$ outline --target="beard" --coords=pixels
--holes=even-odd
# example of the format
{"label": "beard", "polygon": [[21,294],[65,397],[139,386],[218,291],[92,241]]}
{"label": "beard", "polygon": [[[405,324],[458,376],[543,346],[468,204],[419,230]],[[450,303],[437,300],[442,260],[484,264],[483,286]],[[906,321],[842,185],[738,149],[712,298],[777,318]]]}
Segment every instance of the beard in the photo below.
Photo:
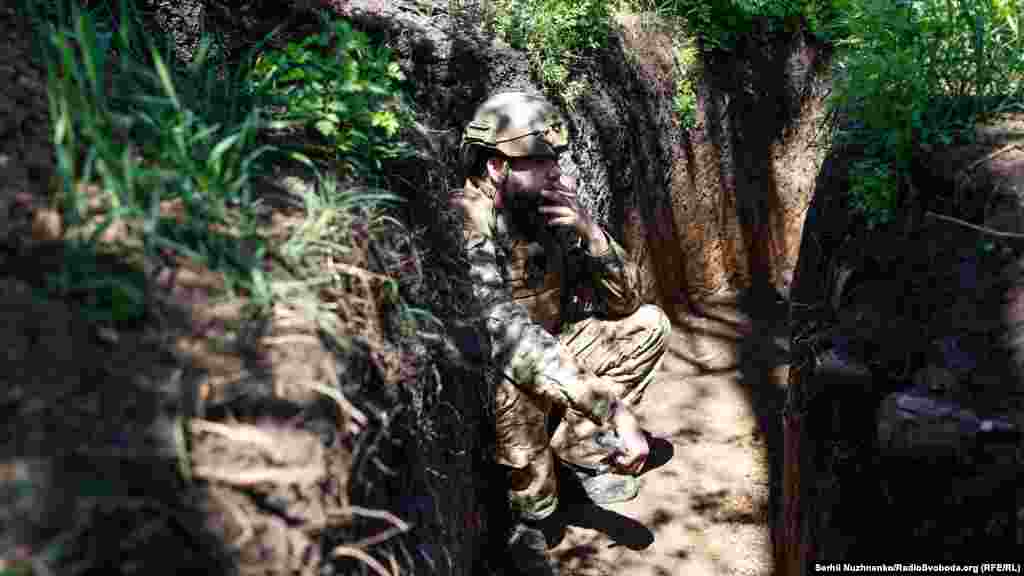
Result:
{"label": "beard", "polygon": [[504,201],[503,209],[507,222],[511,228],[523,236],[531,240],[549,243],[553,241],[564,246],[573,246],[578,243],[579,237],[575,230],[567,227],[548,225],[546,216],[538,211],[543,205],[555,205],[538,193],[532,195],[518,194]]}
{"label": "beard", "polygon": [[511,224],[521,232],[531,234],[540,228],[544,227],[545,223],[542,215],[538,210],[546,201],[539,193],[533,194],[524,193],[520,190],[515,194],[504,198],[504,210]]}
{"label": "beard", "polygon": [[516,231],[521,235],[532,240],[536,240],[544,228],[544,223],[540,214],[535,211],[523,210],[514,210],[508,212],[508,220],[510,227]]}

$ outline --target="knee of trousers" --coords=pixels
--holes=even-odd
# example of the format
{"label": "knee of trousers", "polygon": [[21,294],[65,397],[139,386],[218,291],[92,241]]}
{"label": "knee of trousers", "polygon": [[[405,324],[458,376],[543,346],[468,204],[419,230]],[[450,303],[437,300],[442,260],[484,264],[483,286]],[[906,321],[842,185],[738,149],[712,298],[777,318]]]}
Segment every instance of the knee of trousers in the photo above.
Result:
{"label": "knee of trousers", "polygon": [[518,469],[526,466],[548,449],[550,440],[548,432],[548,415],[551,409],[550,401],[524,392],[507,381],[502,381],[496,390],[495,407],[496,459],[499,464]]}
{"label": "knee of trousers", "polygon": [[667,340],[671,332],[671,323],[668,317],[660,307],[650,304],[646,304],[641,306],[631,315],[630,320],[648,330],[656,340],[658,348],[662,351],[666,348]]}

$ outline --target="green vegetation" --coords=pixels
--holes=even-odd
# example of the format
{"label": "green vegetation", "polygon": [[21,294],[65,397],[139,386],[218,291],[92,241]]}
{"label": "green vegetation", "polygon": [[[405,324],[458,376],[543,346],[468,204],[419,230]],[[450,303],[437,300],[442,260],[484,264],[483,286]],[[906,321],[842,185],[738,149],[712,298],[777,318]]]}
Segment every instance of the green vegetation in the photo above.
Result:
{"label": "green vegetation", "polygon": [[694,42],[688,38],[676,39],[675,57],[682,70],[677,74],[676,89],[673,100],[673,107],[679,119],[680,125],[685,129],[690,129],[696,126],[697,97],[695,88],[700,68],[697,50]]}
{"label": "green vegetation", "polygon": [[[718,3],[695,0],[632,0],[632,5],[665,18],[681,20],[703,50],[732,51],[738,47],[738,41],[755,33],[771,33],[803,29],[836,46],[834,88],[829,103],[831,120],[843,116],[842,128],[828,133],[838,141],[856,144],[867,156],[851,169],[850,206],[872,228],[895,221],[906,174],[915,147],[924,144],[948,144],[969,135],[965,129],[990,114],[1024,107],[1024,8],[1020,0],[730,0]],[[691,81],[681,77],[673,103],[685,127],[694,108]]]}
{"label": "green vegetation", "polygon": [[534,68],[545,87],[552,93],[559,94],[568,106],[572,106],[575,100],[586,88],[585,80],[570,80],[572,66],[590,51],[600,49],[606,45],[611,26],[611,15],[608,2],[604,0],[496,0],[492,7],[494,28],[512,46],[527,51]]}
{"label": "green vegetation", "polygon": [[498,34],[513,47],[525,50],[538,77],[548,92],[558,95],[571,109],[576,98],[586,90],[586,80],[572,77],[573,66],[590,52],[606,46],[615,6],[653,12],[664,18],[685,23],[686,31],[676,36],[682,42],[675,51],[685,70],[678,81],[673,104],[683,126],[690,129],[695,123],[696,96],[693,88],[698,49],[733,50],[738,39],[752,33],[757,21],[765,22],[768,31],[791,30],[803,26],[824,37],[841,36],[842,27],[837,16],[839,9],[834,3],[842,0],[731,0],[723,2],[709,2],[697,0],[623,0],[618,3],[599,0],[497,0],[491,4],[491,21]]}
{"label": "green vegetation", "polygon": [[[144,310],[143,286],[122,275],[98,275],[89,254],[108,252],[98,241],[104,232],[120,224],[140,228],[141,244],[123,247],[128,251],[140,249],[152,260],[162,252],[182,253],[214,268],[235,272],[255,268],[261,248],[243,256],[240,241],[255,237],[255,221],[249,197],[251,179],[268,149],[257,145],[256,136],[262,121],[258,111],[246,105],[238,78],[216,83],[217,65],[210,56],[210,42],[205,43],[190,67],[173,68],[127,17],[117,30],[97,12],[82,13],[75,4],[66,12],[60,2],[56,21],[36,12],[48,70],[50,115],[58,169],[62,183],[56,197],[70,232],[65,270],[49,283],[58,296],[110,292],[85,308],[98,317],[114,321],[140,317]],[[239,236],[234,241],[208,232],[211,225],[228,223],[228,204],[234,202],[244,207],[236,213]],[[161,202],[180,199],[187,217],[182,223],[160,217]],[[120,14],[131,14],[131,5],[122,1]],[[85,192],[94,183],[96,192],[91,198]],[[241,279],[238,273],[226,275],[231,280]]]}
{"label": "green vegetation", "polygon": [[400,85],[404,76],[386,47],[372,45],[365,33],[354,31],[347,21],[331,22],[325,18],[323,33],[290,43],[281,50],[269,51],[259,56],[249,80],[255,95],[281,111],[273,119],[312,127],[321,144],[306,146],[307,151],[316,152],[316,157],[337,162],[344,171],[378,175],[383,161],[397,157],[407,151],[407,146],[396,139],[400,126],[408,120],[400,98]]}
{"label": "green vegetation", "polygon": [[[630,0],[631,6],[682,23],[702,51],[733,51],[741,39],[756,35],[803,29],[836,46],[834,88],[829,103],[830,119],[844,118],[841,129],[830,131],[829,136],[858,146],[867,156],[851,169],[850,207],[873,228],[895,221],[907,171],[916,145],[948,144],[968,136],[966,129],[987,115],[1024,106],[1024,6],[1020,0],[732,0],[711,3],[699,0]],[[684,76],[679,79],[673,105],[685,128],[692,125],[695,102],[691,79]],[[688,56],[677,47],[677,59],[684,63]]]}
{"label": "green vegetation", "polygon": [[[427,286],[417,240],[390,213],[400,198],[381,189],[389,161],[402,158],[412,150],[402,134],[412,121],[401,92],[402,76],[390,53],[345,22],[324,18],[321,32],[269,50],[274,34],[235,62],[222,57],[218,38],[206,37],[185,63],[174,59],[172,47],[145,29],[131,2],[89,4],[98,7],[85,11],[76,1],[25,0],[24,7],[36,33],[36,54],[46,66],[51,130],[57,166],[50,201],[62,216],[62,230],[52,247],[60,250],[61,262],[38,287],[43,297],[78,301],[75,310],[103,328],[133,329],[143,320],[162,330],[162,300],[185,306],[208,297],[203,289],[161,299],[161,268],[195,271],[224,282],[210,298],[244,301],[243,318],[227,320],[231,328],[203,337],[211,347],[243,352],[252,335],[247,318],[256,316],[262,328],[276,303],[286,303],[310,316],[337,347],[346,348],[361,322],[370,328],[357,336],[383,339],[398,349],[439,321],[428,311],[410,305],[437,286]],[[5,574],[42,574],[73,560],[60,544],[80,537],[77,527],[24,561],[0,570]],[[174,440],[181,477],[191,482],[186,414],[175,414]],[[373,442],[381,441],[389,427],[410,426],[415,437],[424,410],[422,404],[406,418],[404,405],[382,415],[383,425]],[[106,497],[112,486],[102,481],[96,485],[84,483],[71,499]],[[297,199],[302,206],[272,210],[264,201]],[[401,374],[389,375],[414,388],[412,367],[403,363]],[[38,247],[28,242],[19,246],[29,258]],[[339,391],[324,386],[319,392],[339,398]],[[365,481],[358,468],[350,486]]]}
{"label": "green vegetation", "polygon": [[881,0],[844,0],[842,4],[843,25],[850,33],[839,45],[834,87],[830,103],[831,111],[843,113],[849,119],[835,136],[863,147],[870,159],[852,171],[851,206],[872,224],[894,221],[902,175],[908,171],[915,147],[924,144],[946,144],[970,136],[968,131],[980,118],[1024,105],[1024,40],[1020,29],[1023,7],[1020,0],[916,0],[899,4]]}
{"label": "green vegetation", "polygon": [[[266,212],[253,192],[256,181],[272,177],[274,166],[304,166],[311,174],[330,173],[356,181],[377,182],[382,161],[407,151],[397,135],[406,117],[401,109],[400,72],[385,49],[372,46],[364,34],[353,31],[348,23],[324,21],[323,32],[274,52],[257,46],[237,64],[218,58],[215,39],[206,37],[188,64],[168,60],[169,46],[161,47],[145,33],[131,3],[123,0],[118,7],[107,4],[85,12],[75,3],[28,3],[48,71],[51,119],[60,185],[54,196],[67,227],[65,269],[51,277],[47,287],[50,296],[82,298],[85,313],[95,320],[112,322],[142,318],[145,312],[146,279],[141,266],[113,268],[101,266],[104,254],[115,254],[137,264],[166,262],[171,258],[184,258],[222,275],[228,297],[246,296],[257,311],[267,309],[283,289],[316,284],[298,267],[300,278],[277,279],[270,275],[275,263],[289,261],[292,273],[313,246],[331,246],[343,252],[348,229],[330,225],[338,214],[364,209],[372,222],[395,197],[372,189],[345,189],[327,183],[305,194],[309,217],[319,224],[299,229],[303,239],[289,242],[283,252],[271,244],[263,230]],[[288,135],[290,143],[271,145],[275,135]],[[180,207],[184,218],[168,214],[169,207]],[[321,277],[321,265],[310,269]]]}
{"label": "green vegetation", "polygon": [[654,11],[664,17],[683,19],[690,33],[699,38],[703,50],[732,50],[736,48],[737,41],[751,34],[760,26],[760,30],[767,32],[796,29],[802,26],[813,33],[828,37],[841,35],[842,29],[836,25],[841,8],[835,4],[838,0],[724,0],[713,2],[698,0],[631,0],[639,9]]}
{"label": "green vegetation", "polygon": [[891,223],[895,217],[897,206],[897,184],[892,164],[874,157],[854,162],[850,169],[850,205],[853,210],[865,217],[868,228],[873,229],[879,226]]}

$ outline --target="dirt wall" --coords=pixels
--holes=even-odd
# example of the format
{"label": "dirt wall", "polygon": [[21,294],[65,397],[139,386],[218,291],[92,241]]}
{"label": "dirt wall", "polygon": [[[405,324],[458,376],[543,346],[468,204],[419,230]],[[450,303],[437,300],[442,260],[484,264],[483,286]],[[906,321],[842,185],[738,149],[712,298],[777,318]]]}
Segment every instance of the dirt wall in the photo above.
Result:
{"label": "dirt wall", "polygon": [[972,143],[918,150],[909,180],[918,193],[908,197],[896,225],[868,232],[846,206],[850,164],[861,156],[854,147],[833,149],[822,170],[807,219],[793,293],[794,369],[790,372],[785,413],[785,458],[782,539],[777,545],[777,565],[783,574],[807,573],[814,562],[867,556],[888,562],[927,557],[932,562],[981,562],[1010,553],[1024,543],[1019,488],[1013,480],[1022,468],[1020,430],[1024,422],[1019,364],[1020,239],[1004,235],[1019,233],[1022,215],[1019,194],[1024,177],[1024,156],[1017,148],[1024,131],[1020,116],[1011,116],[978,126]]}
{"label": "dirt wall", "polygon": [[[814,140],[822,116],[829,54],[801,34],[783,37],[757,36],[742,42],[734,54],[705,54],[696,88],[698,98],[696,127],[685,131],[676,125],[672,115],[662,115],[653,127],[659,133],[665,174],[659,185],[636,187],[637,193],[623,195],[619,213],[633,252],[645,255],[650,276],[660,287],[659,294],[686,294],[695,299],[750,287],[756,280],[786,294],[797,259],[801,229],[823,153]],[[624,22],[624,49],[638,57],[634,85],[647,102],[668,106],[679,69],[670,52],[671,40],[665,33],[638,20]],[[672,235],[675,250],[664,251],[665,235]]]}

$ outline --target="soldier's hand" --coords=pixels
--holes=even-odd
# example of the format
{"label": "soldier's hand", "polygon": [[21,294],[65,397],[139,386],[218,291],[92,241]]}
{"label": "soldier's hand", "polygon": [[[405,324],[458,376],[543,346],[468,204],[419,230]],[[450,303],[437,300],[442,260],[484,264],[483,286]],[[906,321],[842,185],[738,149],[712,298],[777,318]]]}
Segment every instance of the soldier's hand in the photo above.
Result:
{"label": "soldier's hand", "polygon": [[576,179],[563,175],[548,189],[542,190],[541,194],[545,200],[539,209],[540,213],[547,217],[547,223],[551,226],[561,226],[573,228],[585,242],[593,253],[601,253],[605,251],[607,241],[599,226],[597,226],[584,206],[580,204],[576,191]]}
{"label": "soldier's hand", "polygon": [[621,443],[620,451],[613,457],[613,463],[620,473],[637,474],[642,470],[649,454],[649,445],[636,417],[628,407],[619,403],[613,422]]}

